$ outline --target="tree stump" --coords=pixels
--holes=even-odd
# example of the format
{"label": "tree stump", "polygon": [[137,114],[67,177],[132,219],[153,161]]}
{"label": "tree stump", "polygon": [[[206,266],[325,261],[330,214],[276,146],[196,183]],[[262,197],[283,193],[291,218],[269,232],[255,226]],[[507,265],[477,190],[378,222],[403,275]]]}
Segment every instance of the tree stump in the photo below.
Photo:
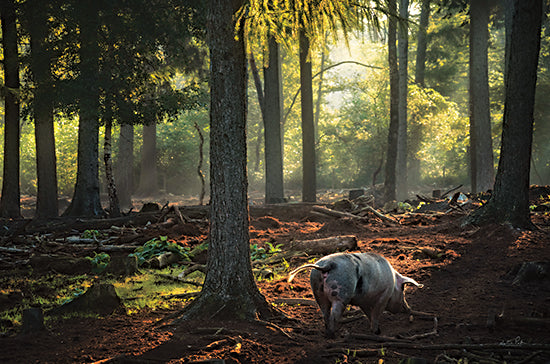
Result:
{"label": "tree stump", "polygon": [[38,307],[32,307],[27,309],[23,310],[22,317],[22,323],[21,334],[25,335],[37,333],[46,329],[44,325],[44,321],[43,312],[42,308]]}

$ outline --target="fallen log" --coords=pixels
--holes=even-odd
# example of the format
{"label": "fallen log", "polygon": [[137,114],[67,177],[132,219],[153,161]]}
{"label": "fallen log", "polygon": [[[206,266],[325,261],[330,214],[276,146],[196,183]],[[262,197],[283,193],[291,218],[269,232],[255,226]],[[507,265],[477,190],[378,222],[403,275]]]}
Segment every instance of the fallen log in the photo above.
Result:
{"label": "fallen log", "polygon": [[357,250],[357,238],[352,235],[346,235],[344,236],[338,236],[334,237],[310,240],[300,240],[291,242],[289,249],[293,251],[298,251],[313,255],[322,254],[328,254],[341,251],[350,250]]}

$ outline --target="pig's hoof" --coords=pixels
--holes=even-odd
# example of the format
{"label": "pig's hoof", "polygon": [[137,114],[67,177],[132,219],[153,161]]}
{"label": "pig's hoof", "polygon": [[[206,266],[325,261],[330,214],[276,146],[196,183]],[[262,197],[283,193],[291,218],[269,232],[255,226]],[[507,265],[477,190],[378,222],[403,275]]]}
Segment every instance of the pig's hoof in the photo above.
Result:
{"label": "pig's hoof", "polygon": [[335,337],[335,332],[331,331],[327,331],[326,330],[325,335],[328,339],[334,339]]}
{"label": "pig's hoof", "polygon": [[377,328],[374,332],[374,334],[379,335],[381,334],[381,332],[380,328]]}

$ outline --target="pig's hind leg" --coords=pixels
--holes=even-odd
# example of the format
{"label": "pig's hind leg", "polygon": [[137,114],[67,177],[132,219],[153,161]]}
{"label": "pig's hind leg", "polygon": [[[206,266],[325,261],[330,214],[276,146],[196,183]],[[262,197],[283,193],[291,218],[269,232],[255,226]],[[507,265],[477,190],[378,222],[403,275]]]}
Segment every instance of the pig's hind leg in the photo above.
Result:
{"label": "pig's hind leg", "polygon": [[328,323],[326,327],[326,336],[330,338],[334,338],[336,331],[340,328],[341,324],[341,319],[347,305],[338,300],[337,300],[332,302],[332,304],[329,318]]}
{"label": "pig's hind leg", "polygon": [[326,278],[326,274],[323,274],[318,271],[312,271],[310,277],[312,289],[315,299],[322,313],[324,321],[325,326],[325,330],[328,330],[331,312],[332,303],[331,302],[325,293],[324,288],[324,279]]}

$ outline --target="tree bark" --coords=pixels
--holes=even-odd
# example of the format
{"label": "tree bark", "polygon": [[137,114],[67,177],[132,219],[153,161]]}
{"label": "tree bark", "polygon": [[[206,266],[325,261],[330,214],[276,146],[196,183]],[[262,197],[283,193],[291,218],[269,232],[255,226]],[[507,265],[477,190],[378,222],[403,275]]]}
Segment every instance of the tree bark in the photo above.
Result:
{"label": "tree bark", "polygon": [[128,209],[132,207],[132,195],[134,187],[133,169],[134,163],[134,156],[133,152],[134,144],[134,128],[133,124],[121,124],[120,129],[116,170],[117,172],[116,177],[120,207]]}
{"label": "tree bark", "polygon": [[408,197],[407,164],[408,153],[407,144],[407,109],[408,87],[408,25],[404,22],[408,20],[408,12],[409,0],[400,0],[399,13],[401,20],[399,24],[398,40],[399,60],[399,108],[398,117],[399,119],[397,137],[396,180],[396,198],[401,201]]}
{"label": "tree bark", "polygon": [[500,157],[493,194],[486,204],[468,216],[466,223],[478,225],[489,223],[508,223],[517,228],[533,228],[529,213],[529,180],[533,125],[533,117],[540,39],[542,11],[542,0],[527,1],[513,0],[510,4],[511,8],[508,13],[511,17],[507,23],[507,36],[509,40],[506,56],[506,66],[505,85],[506,91],[504,117]]}
{"label": "tree bark", "polygon": [[81,46],[80,51],[80,74],[79,79],[81,91],[79,103],[80,108],[79,115],[77,174],[75,189],[72,201],[64,213],[65,216],[82,216],[95,217],[104,215],[99,196],[99,164],[98,160],[99,154],[98,148],[99,138],[99,82],[98,78],[99,70],[99,48],[98,41],[99,13],[96,2],[91,1],[80,4],[86,11],[86,15],[82,14],[80,29]]}
{"label": "tree bark", "polygon": [[159,192],[158,189],[157,158],[156,133],[156,123],[151,123],[153,124],[143,126],[143,141],[141,155],[140,184],[139,182],[138,194],[144,196],[154,196]]}
{"label": "tree bark", "polygon": [[[105,118],[104,153],[105,176],[107,183],[107,190],[109,198],[109,215],[114,218],[120,216],[120,206],[118,198],[117,190],[113,173],[112,162],[112,113],[107,110]],[[106,107],[110,107],[110,105],[106,105]]]}
{"label": "tree bark", "polygon": [[46,1],[30,1],[28,10],[31,53],[31,66],[35,88],[33,104],[33,113],[35,128],[37,187],[36,218],[49,218],[58,216],[58,198],[55,142],[53,108],[52,94],[51,61],[47,38],[49,33],[47,20],[48,10]]}
{"label": "tree bark", "polygon": [[197,166],[197,173],[201,183],[201,187],[199,197],[199,205],[203,205],[205,194],[205,177],[202,171],[204,158],[203,147],[204,149],[204,139],[202,131],[197,122],[195,121],[194,126],[199,136],[199,160]]}
{"label": "tree bark", "polygon": [[470,9],[470,123],[470,170],[471,192],[476,193],[492,189],[494,181],[494,174],[491,127],[489,95],[488,72],[488,39],[489,5],[488,0],[479,0],[471,2]]}
{"label": "tree bark", "polygon": [[207,29],[209,36],[210,58],[211,63],[210,92],[211,98],[210,117],[211,199],[211,212],[207,272],[201,294],[184,311],[182,319],[254,319],[260,316],[269,316],[271,310],[263,295],[259,291],[255,283],[251,268],[248,230],[249,223],[247,193],[246,152],[246,62],[244,41],[242,32],[235,38],[235,13],[243,4],[242,0],[223,1],[219,0],[210,0]]}
{"label": "tree bark", "polygon": [[2,192],[0,200],[0,216],[8,218],[20,218],[20,153],[19,98],[20,87],[19,74],[18,45],[17,34],[15,4],[13,0],[3,0],[0,4],[0,19],[2,31],[2,42],[4,58],[4,82],[5,86],[4,111],[4,158],[2,188]]}
{"label": "tree bark", "polygon": [[399,77],[397,59],[396,37],[397,25],[397,13],[396,0],[388,0],[389,13],[388,28],[388,57],[390,88],[390,119],[388,131],[387,156],[385,172],[384,193],[384,199],[388,202],[396,199],[396,172],[397,150],[397,137],[399,118],[398,119],[399,91]]}
{"label": "tree bark", "polygon": [[417,51],[416,58],[415,81],[419,86],[425,87],[425,66],[426,62],[427,40],[427,31],[429,23],[430,13],[430,6],[431,0],[422,0],[421,10],[419,24],[419,29],[417,35]]}
{"label": "tree bark", "polygon": [[300,55],[300,69],[301,101],[302,132],[303,170],[302,195],[302,202],[316,202],[316,166],[315,137],[313,111],[312,69],[311,61],[308,58],[310,44],[305,31],[301,30],[299,35]]}
{"label": "tree bark", "polygon": [[264,70],[264,81],[265,91],[264,104],[265,108],[264,123],[265,155],[265,203],[284,203],[283,160],[281,124],[282,112],[282,91],[281,66],[279,50],[279,46],[272,36],[268,42],[269,59],[267,67]]}

